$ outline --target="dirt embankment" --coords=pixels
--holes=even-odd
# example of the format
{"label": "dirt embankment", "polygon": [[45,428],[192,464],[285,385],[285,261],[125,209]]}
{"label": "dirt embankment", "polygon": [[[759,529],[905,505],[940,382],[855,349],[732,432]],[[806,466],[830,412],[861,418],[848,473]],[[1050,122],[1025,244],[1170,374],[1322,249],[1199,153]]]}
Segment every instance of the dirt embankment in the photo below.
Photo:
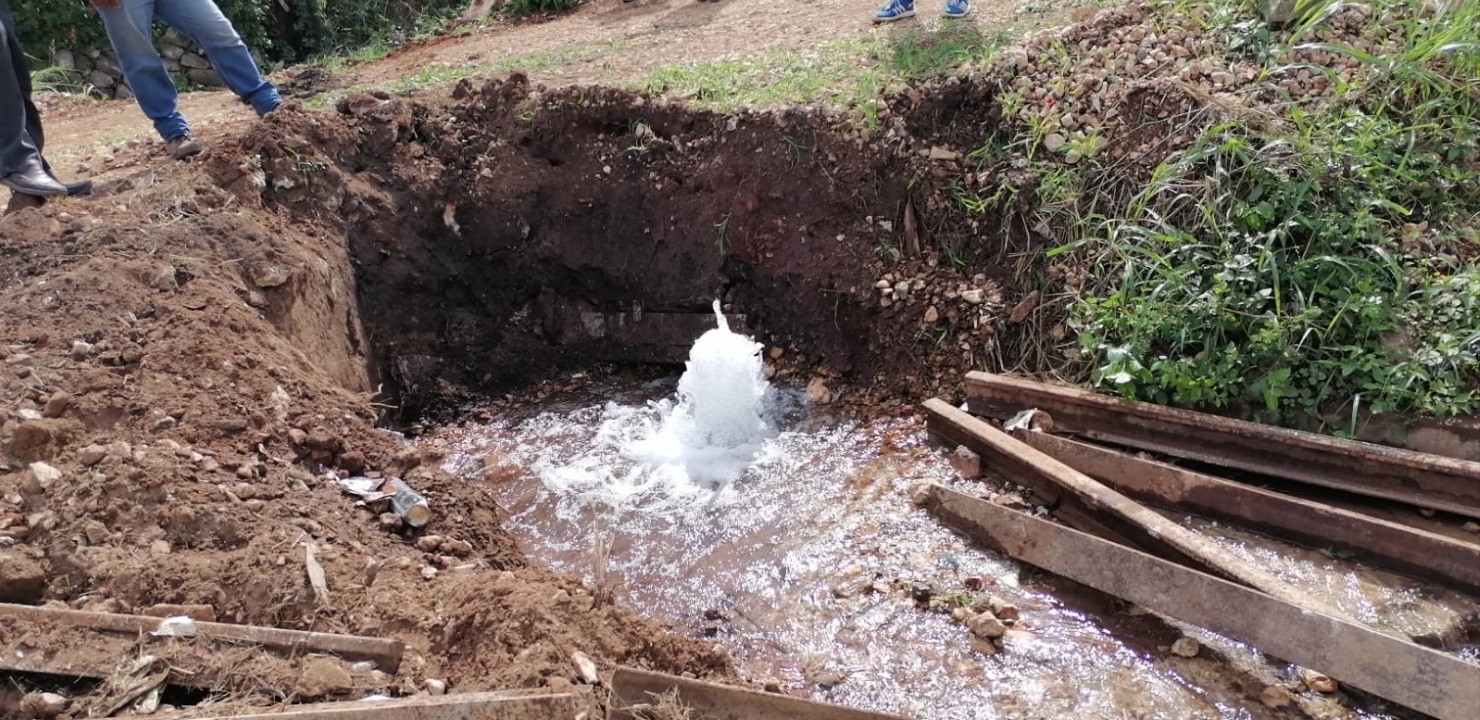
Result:
{"label": "dirt embankment", "polygon": [[[417,102],[360,94],[324,114],[288,109],[195,164],[159,168],[126,149],[94,198],[20,210],[0,219],[0,350],[6,465],[0,475],[0,600],[128,612],[159,603],[210,604],[223,621],[402,638],[410,647],[399,677],[335,684],[286,661],[231,685],[248,703],[419,689],[426,678],[446,679],[454,690],[561,685],[577,677],[569,652],[677,673],[728,677],[728,658],[708,643],[673,636],[595,598],[575,581],[526,566],[485,491],[448,476],[376,424],[386,416],[415,420],[590,363],[583,344],[555,344],[551,307],[572,305],[599,310],[703,310],[718,292],[774,345],[778,375],[927,394],[971,354],[920,335],[921,319],[981,339],[974,302],[935,307],[901,293],[882,308],[877,282],[885,260],[905,256],[917,275],[952,278],[982,298],[1002,290],[993,280],[938,266],[929,248],[906,247],[928,232],[995,233],[951,224],[943,207],[915,199],[930,142],[909,136],[907,126],[939,122],[931,102],[889,121],[896,130],[865,143],[847,117],[818,113],[711,115],[613,90],[535,88],[517,78],[458,87],[452,98]],[[428,496],[437,517],[425,534],[388,526],[317,476],[320,468],[401,475]],[[312,542],[327,573],[329,596],[316,599],[304,568],[305,544]],[[60,643],[64,635],[0,625],[0,644]],[[985,86],[946,101],[990,118]],[[920,375],[921,347],[946,358],[932,377]],[[418,542],[428,532],[462,542]]]}

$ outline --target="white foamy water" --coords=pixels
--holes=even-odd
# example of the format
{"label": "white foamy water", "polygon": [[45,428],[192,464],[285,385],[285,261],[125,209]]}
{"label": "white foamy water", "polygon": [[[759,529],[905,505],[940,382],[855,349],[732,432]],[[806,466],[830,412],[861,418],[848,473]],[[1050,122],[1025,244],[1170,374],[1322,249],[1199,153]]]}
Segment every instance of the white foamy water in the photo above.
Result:
{"label": "white foamy water", "polygon": [[663,515],[689,508],[720,506],[733,496],[732,484],[760,457],[765,441],[776,436],[774,419],[784,399],[765,381],[761,344],[730,330],[716,299],[714,305],[717,327],[704,333],[694,344],[674,397],[635,406],[608,402],[591,421],[597,426],[595,437],[573,454],[554,452],[541,455],[531,466],[548,488],[568,501],[562,503],[567,516],[590,504]]}

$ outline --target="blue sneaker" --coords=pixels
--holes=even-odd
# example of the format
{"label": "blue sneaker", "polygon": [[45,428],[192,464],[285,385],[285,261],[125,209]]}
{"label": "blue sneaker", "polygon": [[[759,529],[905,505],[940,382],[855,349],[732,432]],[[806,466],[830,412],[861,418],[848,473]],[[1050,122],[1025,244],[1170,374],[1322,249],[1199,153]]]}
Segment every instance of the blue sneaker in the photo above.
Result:
{"label": "blue sneaker", "polygon": [[970,0],[946,0],[942,13],[944,17],[951,18],[961,18],[966,16],[970,11]]}
{"label": "blue sneaker", "polygon": [[915,16],[914,0],[889,0],[887,4],[874,15],[874,23],[890,22],[909,18]]}

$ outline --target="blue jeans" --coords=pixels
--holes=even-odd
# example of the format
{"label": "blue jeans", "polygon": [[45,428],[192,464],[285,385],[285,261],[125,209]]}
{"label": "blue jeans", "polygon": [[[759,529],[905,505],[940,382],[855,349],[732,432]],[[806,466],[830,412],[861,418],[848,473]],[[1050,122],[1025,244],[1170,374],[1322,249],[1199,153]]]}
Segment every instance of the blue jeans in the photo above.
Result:
{"label": "blue jeans", "polygon": [[156,17],[199,45],[227,86],[260,115],[266,115],[282,102],[277,90],[261,76],[242,39],[212,0],[122,0],[119,9],[97,8],[119,63],[140,107],[163,139],[170,141],[189,134],[189,125],[177,109],[178,93],[153,43],[152,21]]}

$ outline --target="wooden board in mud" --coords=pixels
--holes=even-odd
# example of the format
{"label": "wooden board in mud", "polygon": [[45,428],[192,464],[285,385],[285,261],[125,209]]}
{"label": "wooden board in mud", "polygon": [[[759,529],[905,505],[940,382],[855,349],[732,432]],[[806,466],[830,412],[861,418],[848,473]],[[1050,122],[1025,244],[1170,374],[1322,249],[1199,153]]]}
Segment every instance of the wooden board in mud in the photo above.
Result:
{"label": "wooden board in mud", "polygon": [[1327,616],[1201,572],[940,486],[931,486],[927,506],[938,518],[984,545],[1042,569],[1251,646],[1289,662],[1316,670],[1355,687],[1442,720],[1472,720],[1480,702],[1480,665],[1385,634],[1343,619]]}
{"label": "wooden board in mud", "polygon": [[971,413],[1005,420],[1024,409],[1037,408],[1052,416],[1055,429],[1111,443],[1370,497],[1480,518],[1480,463],[1297,431],[1152,404],[1132,402],[1087,390],[974,371],[966,376],[968,407]]}
{"label": "wooden board in mud", "polygon": [[676,690],[680,701],[694,712],[694,716],[715,720],[906,720],[898,716],[819,703],[781,695],[628,668],[618,668],[612,680],[613,702],[609,720],[635,720],[641,715],[633,714],[634,706],[652,703],[657,696]]}
{"label": "wooden board in mud", "polygon": [[[593,703],[588,691],[557,692],[536,691],[503,691],[403,698],[388,700],[314,704],[291,707],[273,712],[225,717],[220,720],[573,720],[583,716],[589,717]],[[168,720],[175,716],[161,716]]]}

